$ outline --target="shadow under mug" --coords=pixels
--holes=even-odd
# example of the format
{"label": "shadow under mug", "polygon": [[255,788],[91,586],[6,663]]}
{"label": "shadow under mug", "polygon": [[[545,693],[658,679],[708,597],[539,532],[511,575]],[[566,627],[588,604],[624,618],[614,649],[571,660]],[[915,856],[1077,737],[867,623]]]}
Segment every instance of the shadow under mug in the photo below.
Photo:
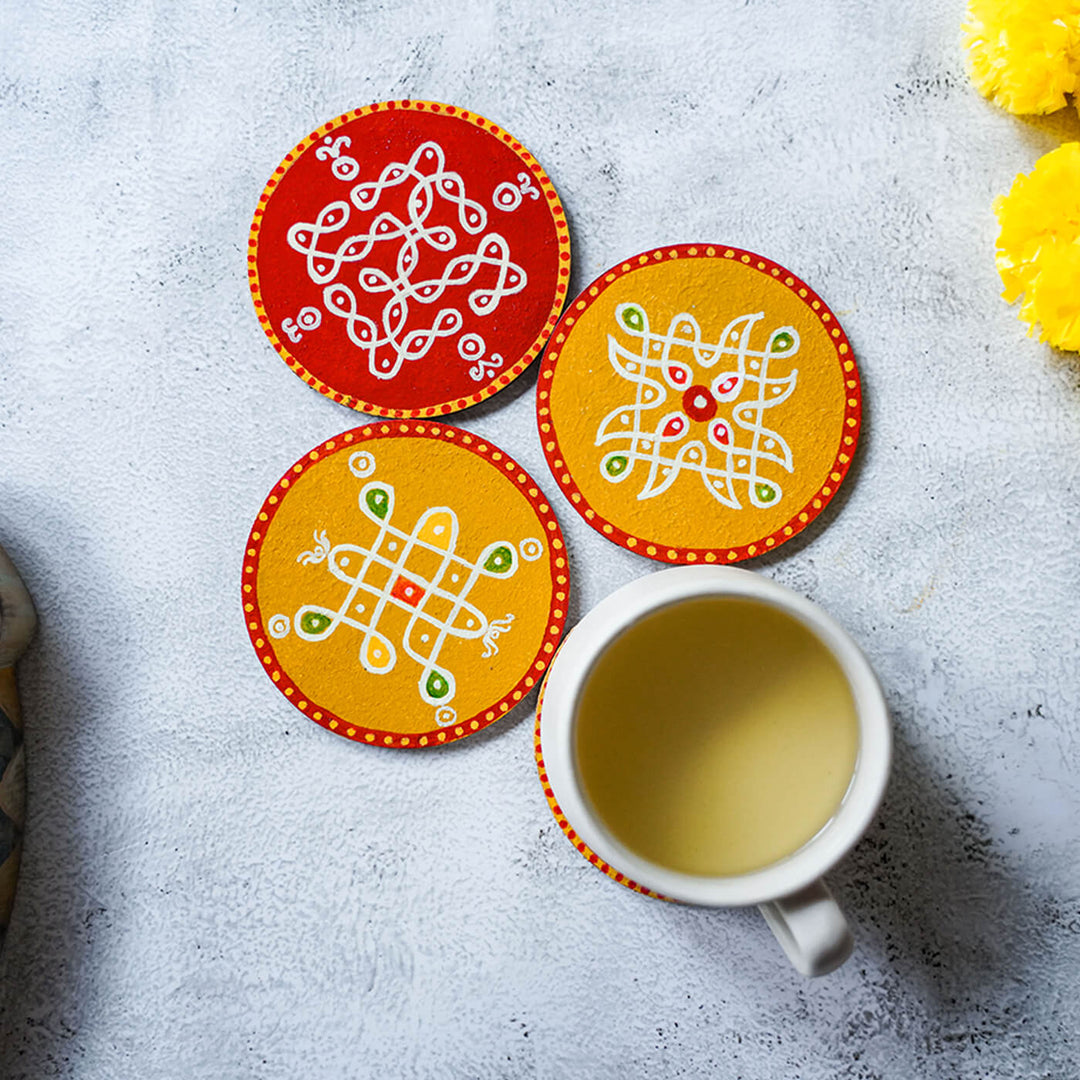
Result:
{"label": "shadow under mug", "polygon": [[[548,785],[567,825],[593,853],[626,878],[663,897],[689,904],[718,907],[757,904],[790,961],[804,975],[822,975],[843,964],[854,945],[847,923],[822,878],[855,844],[872,821],[886,788],[891,762],[891,730],[885,700],[873,670],[854,641],[838,623],[812,602],[759,574],[728,567],[681,567],[656,572],[622,587],[591,610],[570,633],[554,659],[544,687],[538,724],[539,750]],[[698,876],[677,871],[642,857],[616,839],[593,809],[583,789],[576,757],[575,729],[581,694],[599,657],[617,637],[648,614],[683,601],[712,597],[742,598],[771,605],[804,624],[830,651],[846,677],[854,700],[858,725],[858,749],[853,774],[844,798],[828,823],[811,839],[793,853],[758,870],[734,876]]]}

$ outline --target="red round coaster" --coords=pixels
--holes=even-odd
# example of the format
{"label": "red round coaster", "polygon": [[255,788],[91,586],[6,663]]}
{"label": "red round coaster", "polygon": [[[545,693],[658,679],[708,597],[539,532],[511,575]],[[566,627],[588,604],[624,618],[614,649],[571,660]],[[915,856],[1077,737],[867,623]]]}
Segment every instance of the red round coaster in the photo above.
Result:
{"label": "red round coaster", "polygon": [[478,115],[450,105],[418,101],[391,101],[356,109],[320,127],[289,152],[264,189],[251,227],[248,258],[250,285],[260,322],[279,354],[299,376],[324,395],[358,410],[391,417],[423,417],[451,413],[484,400],[518,376],[538,354],[554,326],[567,292],[570,258],[566,218],[553,186],[537,161],[513,136]]}

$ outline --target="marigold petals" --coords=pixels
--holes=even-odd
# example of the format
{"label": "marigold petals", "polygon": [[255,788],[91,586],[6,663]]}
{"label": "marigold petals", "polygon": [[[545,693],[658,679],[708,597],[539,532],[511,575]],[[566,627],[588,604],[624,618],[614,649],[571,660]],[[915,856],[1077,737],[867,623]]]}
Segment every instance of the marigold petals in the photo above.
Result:
{"label": "marigold petals", "polygon": [[969,0],[967,21],[963,27],[964,43],[968,51],[968,70],[974,85],[983,95],[1013,114],[1042,114],[1055,111],[1066,104],[1066,95],[1075,92],[1080,84],[1080,0]]}
{"label": "marigold petals", "polygon": [[1034,333],[1036,323],[1040,324],[1040,339],[1062,349],[1080,351],[1080,142],[1069,142],[1042,157],[1030,174],[1018,174],[1008,194],[995,199],[994,210],[1000,226],[995,262],[1004,287],[1003,297],[1011,303],[1023,296],[1018,318],[1029,324],[1029,333]]}
{"label": "marigold petals", "polygon": [[1056,347],[1080,352],[1080,305],[1077,301],[1077,293],[1080,286],[1080,241],[1069,244],[1054,245],[1044,253],[1040,271],[1029,292],[1032,314],[1042,327],[1041,340],[1047,340]]}

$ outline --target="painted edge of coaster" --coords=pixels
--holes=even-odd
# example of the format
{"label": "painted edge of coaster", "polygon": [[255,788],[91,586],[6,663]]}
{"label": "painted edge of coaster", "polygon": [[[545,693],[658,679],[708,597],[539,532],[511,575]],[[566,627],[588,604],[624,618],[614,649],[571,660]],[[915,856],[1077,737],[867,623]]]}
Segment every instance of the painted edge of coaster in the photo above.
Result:
{"label": "painted edge of coaster", "polygon": [[[260,326],[281,358],[303,381],[325,397],[358,411],[381,417],[411,419],[430,418],[460,411],[485,400],[507,386],[525,371],[541,352],[553,332],[567,296],[571,263],[569,231],[565,211],[557,193],[545,170],[527,148],[511,134],[479,114],[440,102],[401,99],[374,103],[345,113],[320,126],[294,146],[277,167],[261,192],[249,232],[247,255],[249,285]],[[291,353],[274,329],[262,300],[257,264],[259,234],[264,210],[272,192],[292,165],[307,148],[343,124],[373,113],[391,111],[421,111],[442,112],[473,125],[501,139],[513,149],[540,185],[553,219],[558,239],[560,269],[553,304],[543,327],[524,356],[473,394],[419,409],[388,409],[340,392],[316,377]]]}
{"label": "painted edge of coaster", "polygon": [[[559,585],[568,596],[570,587],[565,541],[558,521],[542,490],[529,473],[507,453],[484,438],[444,423],[374,423],[349,430],[323,442],[303,456],[277,481],[260,508],[246,544],[242,581],[242,597],[246,629],[264,671],[287,700],[309,719],[332,732],[357,742],[388,747],[423,748],[455,742],[489,726],[514,708],[540,682],[557,649],[565,624],[569,602],[556,599]],[[290,483],[321,458],[321,452],[332,452],[344,445],[359,445],[391,433],[439,441],[452,440],[507,473],[529,503],[549,534],[552,578],[555,584],[548,612],[548,626],[542,646],[526,673],[504,697],[480,712],[449,727],[405,734],[367,727],[344,719],[306,699],[279,663],[271,643],[260,635],[262,620],[258,605],[257,573],[259,557],[266,530]]]}
{"label": "painted edge of coaster", "polygon": [[[835,314],[812,288],[777,262],[745,250],[721,245],[680,244],[645,251],[622,261],[595,279],[567,308],[551,336],[539,373],[537,389],[537,421],[543,451],[552,475],[577,512],[597,532],[627,550],[658,561],[673,564],[729,564],[764,554],[800,533],[823,511],[846,477],[858,444],[862,417],[861,377],[847,337]],[[581,313],[618,278],[646,264],[661,262],[682,257],[739,260],[747,267],[783,283],[811,309],[828,332],[844,379],[846,398],[841,441],[824,485],[784,524],[766,536],[742,547],[724,548],[672,547],[627,532],[598,515],[582,494],[562,460],[558,440],[549,418],[547,383],[553,378],[561,344]]]}
{"label": "painted edge of coaster", "polygon": [[639,894],[671,903],[679,903],[671,898],[647,888],[614,868],[589,848],[572,827],[563,813],[556,799],[548,777],[542,753],[541,734],[541,721],[543,701],[546,682],[546,677],[539,691],[534,730],[534,754],[540,782],[550,811],[566,838],[587,861],[617,883]]}

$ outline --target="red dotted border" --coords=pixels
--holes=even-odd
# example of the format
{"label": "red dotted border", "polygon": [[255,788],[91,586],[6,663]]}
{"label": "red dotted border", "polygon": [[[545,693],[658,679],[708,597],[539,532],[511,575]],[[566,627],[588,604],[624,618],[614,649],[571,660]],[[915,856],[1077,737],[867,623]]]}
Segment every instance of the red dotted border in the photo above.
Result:
{"label": "red dotted border", "polygon": [[[759,555],[790,539],[814,520],[833,496],[849,470],[859,436],[862,414],[861,380],[847,337],[835,316],[822,299],[800,279],[775,262],[738,248],[698,244],[660,248],[631,257],[596,279],[567,310],[557,327],[541,366],[537,397],[537,417],[541,440],[549,468],[565,495],[590,526],[624,548],[666,563],[732,563]],[[755,271],[782,282],[810,308],[830,335],[845,384],[846,401],[841,440],[831,468],[821,488],[799,511],[774,532],[745,546],[729,548],[696,548],[671,546],[626,532],[597,513],[587,501],[565,466],[548,406],[550,381],[554,376],[560,349],[580,315],[618,278],[643,266],[680,258],[735,259]]]}
{"label": "red dotted border", "polygon": [[[506,453],[479,436],[441,423],[377,423],[349,430],[321,444],[295,463],[275,486],[263,504],[248,538],[242,578],[242,596],[248,633],[267,674],[289,701],[309,718],[341,736],[370,744],[411,748],[442,745],[467,736],[488,726],[518,704],[540,679],[552,660],[565,625],[569,593],[569,576],[564,538],[552,509],[532,477]],[[258,599],[258,569],[260,553],[269,525],[295,479],[326,456],[384,438],[404,436],[437,441],[452,440],[506,473],[528,501],[548,539],[553,586],[544,641],[525,674],[508,694],[487,709],[447,727],[421,732],[389,732],[350,721],[308,699],[280,665],[266,631]]]}
{"label": "red dotted border", "polygon": [[[509,133],[480,115],[444,103],[406,100],[375,103],[343,114],[318,128],[298,143],[284,158],[263,190],[250,229],[247,255],[249,283],[260,325],[280,356],[303,381],[328,398],[356,410],[387,418],[421,418],[439,416],[461,410],[485,400],[517,378],[539,354],[555,326],[568,292],[570,268],[570,241],[565,211],[547,174],[529,151]],[[525,355],[474,394],[415,409],[389,409],[338,391],[312,374],[289,350],[272,326],[261,296],[257,259],[259,233],[266,204],[281,179],[306,149],[340,126],[369,114],[394,111],[408,111],[444,113],[488,132],[510,146],[541,187],[552,215],[558,240],[560,264],[554,300],[546,322]]]}
{"label": "red dotted border", "polygon": [[557,823],[569,841],[585,859],[616,882],[635,892],[657,899],[674,902],[671,898],[647,888],[614,868],[589,848],[571,826],[556,799],[548,777],[542,753],[541,736],[541,720],[544,694],[546,683],[546,678],[539,693],[534,731],[534,753],[540,781],[549,807]]}

